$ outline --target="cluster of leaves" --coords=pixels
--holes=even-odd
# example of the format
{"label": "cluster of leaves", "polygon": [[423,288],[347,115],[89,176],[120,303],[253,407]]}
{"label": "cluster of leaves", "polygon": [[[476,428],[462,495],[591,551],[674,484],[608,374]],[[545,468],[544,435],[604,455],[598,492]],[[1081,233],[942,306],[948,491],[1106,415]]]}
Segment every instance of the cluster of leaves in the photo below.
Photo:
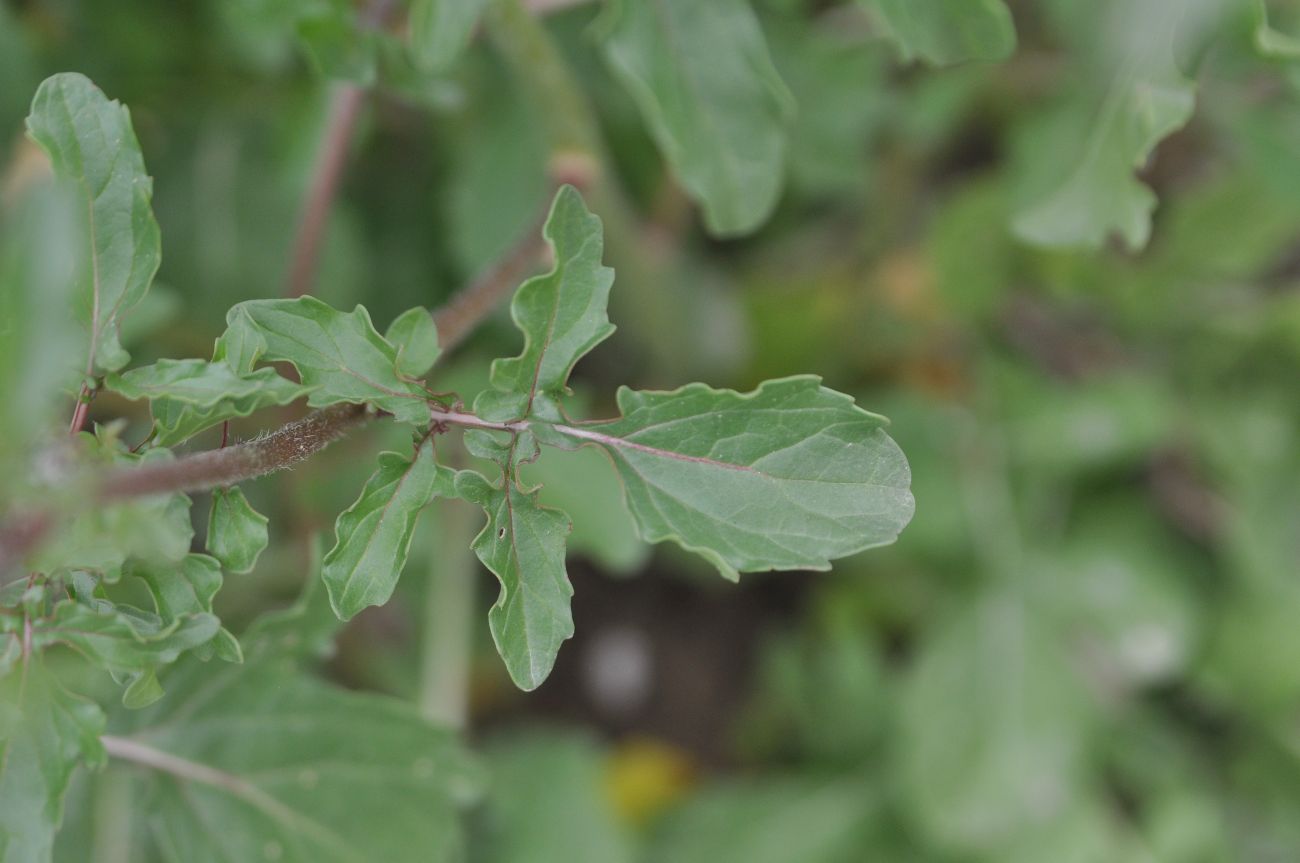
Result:
{"label": "cluster of leaves", "polygon": [[[126,112],[77,76],[56,76],[40,89],[28,127],[65,184],[33,183],[32,159],[16,146],[0,212],[0,497],[6,532],[35,508],[64,514],[0,599],[0,858],[48,860],[66,794],[72,810],[55,852],[61,860],[113,855],[111,837],[133,834],[118,859],[455,859],[464,849],[462,808],[481,791],[474,856],[487,860],[1004,860],[1287,859],[1297,856],[1295,567],[1297,318],[1294,298],[1296,11],[1288,2],[901,0],[814,3],[797,0],[616,0],[555,15],[538,40],[514,0],[412,0],[400,37],[370,8],[336,0],[239,1],[202,9],[129,0],[80,10],[80,27],[23,26],[0,4],[0,76],[0,120],[15,127],[42,69],[81,64],[132,102],[160,182],[156,201]],[[688,790],[673,753],[534,732],[487,742],[479,760],[400,700],[326,685],[314,671],[344,619],[410,589],[398,579],[431,499],[462,498],[488,513],[473,550],[502,584],[487,627],[511,677],[525,689],[545,679],[573,625],[566,551],[618,570],[644,559],[640,541],[672,540],[733,579],[742,570],[814,567],[892,538],[911,513],[906,464],[875,418],[811,377],[765,379],[812,367],[899,421],[924,507],[895,549],[843,562],[814,588],[799,632],[769,644],[738,747],[749,778]],[[213,429],[298,400],[315,407],[362,403],[404,429],[335,526],[335,546],[308,568],[324,582],[289,611],[225,631],[213,605],[301,567],[268,543],[282,508],[253,489],[217,488],[197,537],[182,493],[87,507],[104,472],[163,462]],[[534,216],[555,147],[587,146],[596,127],[610,147],[606,164],[669,237],[668,266],[638,254],[606,185],[589,193],[605,229],[571,188],[555,197],[546,229],[555,267],[516,294],[513,330],[490,328],[501,353],[523,334],[523,352],[497,362],[470,408],[422,380],[441,358],[427,290],[489,263]],[[367,183],[338,204],[317,300],[247,300],[279,279],[285,233],[318,129],[315,79],[294,74],[297,50],[315,71],[436,112],[449,166],[426,164],[409,118],[381,115],[360,169]],[[617,419],[595,423],[567,388],[575,363],[610,335],[607,298],[627,337],[593,379],[650,384],[719,376],[738,389],[619,390]],[[71,398],[84,387],[107,415],[150,416],[147,443],[113,423],[57,447]],[[696,206],[710,241],[765,231],[753,245],[698,241],[677,211],[677,190]],[[380,652],[362,682],[390,689],[401,659]],[[76,765],[102,766],[107,754],[149,769],[72,779]],[[583,75],[576,101],[547,59],[547,45]],[[210,360],[129,358],[207,354],[211,325],[234,303]],[[167,233],[166,284],[149,289],[161,248],[152,202]],[[963,67],[932,74],[895,74],[890,60]],[[73,42],[30,64],[41,37]],[[80,667],[109,670],[121,699]],[[462,428],[474,469],[450,449]],[[182,100],[149,82],[181,80]]]}
{"label": "cluster of leaves", "polygon": [[[602,265],[602,226],[571,186],[559,190],[543,231],[555,258],[553,271],[524,283],[512,311],[525,343],[521,355],[493,362],[490,387],[466,413],[458,396],[431,392],[422,381],[441,354],[432,315],[422,307],[400,314],[381,336],[363,306],[345,314],[314,298],[245,301],[231,308],[211,360],[165,360],[123,371],[130,359],[117,340],[122,318],[145,296],[159,260],[159,230],[149,205],[150,185],[126,109],[105,97],[86,77],[69,73],[50,78],[37,90],[27,128],[86,209],[84,262],[89,358],[82,386],[149,402],[154,426],[146,441],[129,451],[111,427],[78,436],[77,468],[143,464],[173,458],[170,448],[215,425],[303,397],[310,408],[352,403],[416,428],[412,454],[384,453],[358,499],[336,521],[334,546],[321,560],[321,578],[339,620],[389,600],[406,561],[418,515],[435,497],[459,497],[482,507],[489,518],[472,548],[502,584],[490,617],[492,635],[512,677],[523,690],[541,685],[573,627],[564,552],[570,517],[542,506],[517,473],[544,445],[571,449],[590,444],[604,449],[623,476],[632,513],[646,541],[673,540],[704,555],[733,580],[741,570],[829,568],[829,559],[892,541],[913,513],[907,462],[883,429],[885,421],[810,377],[776,379],[747,394],[692,385],[672,393],[621,391],[622,418],[601,423],[572,423],[563,407],[573,365],[613,331],[605,310],[614,272]],[[214,491],[203,554],[191,552],[190,499],[179,491],[81,508],[65,502],[55,534],[22,562],[27,573],[4,588],[2,674],[16,681],[15,716],[6,722],[6,797],[35,791],[25,760],[56,748],[43,780],[44,817],[8,824],[0,837],[21,856],[40,857],[58,820],[59,801],[75,763],[102,761],[96,708],[28,685],[28,672],[54,644],[68,647],[125,682],[124,706],[142,708],[164,696],[157,671],[183,656],[243,663],[240,643],[211,612],[223,572],[249,572],[268,543],[268,524],[236,486]],[[174,693],[160,719],[118,747],[142,746],[183,778],[207,777],[216,797],[160,809],[160,845],[190,860],[212,839],[195,827],[242,816],[249,848],[272,842],[298,860],[351,842],[289,790],[274,792],[243,776],[269,757],[303,757],[269,730],[258,735],[255,751],[227,748],[201,762],[191,762],[192,723],[207,721]],[[199,703],[236,716],[255,706],[273,724],[298,711],[328,710],[337,724],[351,711],[335,696],[253,665],[232,683],[192,683]],[[434,443],[454,426],[463,427],[469,452],[497,464],[498,478],[440,465]],[[356,816],[371,838],[352,847],[376,854],[396,829],[387,819]],[[409,751],[409,716],[386,733],[385,754]],[[126,582],[143,582],[154,608],[144,611],[124,599]],[[431,793],[446,791],[446,770],[432,783],[418,772],[404,778]],[[323,725],[312,733],[309,751],[333,751],[332,733]],[[422,825],[440,843],[455,832],[436,822]],[[354,717],[378,723],[363,698]],[[290,365],[297,381],[280,376],[271,363]],[[429,773],[448,756],[432,752]],[[52,710],[72,718],[50,723]]]}

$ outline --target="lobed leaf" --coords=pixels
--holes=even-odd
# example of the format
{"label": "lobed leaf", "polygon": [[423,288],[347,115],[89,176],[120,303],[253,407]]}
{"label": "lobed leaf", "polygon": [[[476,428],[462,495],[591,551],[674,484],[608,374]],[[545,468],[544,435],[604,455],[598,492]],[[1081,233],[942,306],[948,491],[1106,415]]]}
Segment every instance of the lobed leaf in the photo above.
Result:
{"label": "lobed leaf", "polygon": [[52,859],[54,836],[62,820],[63,799],[74,770],[81,764],[101,765],[105,756],[99,740],[106,719],[96,704],[67,693],[52,679],[39,659],[31,659],[22,674],[0,678],[0,858],[9,863],[49,863]]}
{"label": "lobed leaf", "polygon": [[1154,193],[1133,174],[1147,162],[1162,139],[1184,126],[1194,113],[1196,85],[1182,74],[1175,56],[1175,44],[1194,36],[1207,22],[1219,0],[1198,0],[1187,5],[1156,0],[1136,0],[1120,5],[1122,12],[1115,29],[1124,34],[1125,55],[1115,59],[1112,79],[1074,153],[1063,154],[1061,181],[1028,203],[1013,217],[1012,229],[1021,239],[1039,246],[1098,248],[1115,233],[1130,251],[1140,250],[1148,242],[1156,199]]}
{"label": "lobed leaf", "polygon": [[637,392],[624,388],[617,395],[622,419],[554,430],[578,441],[598,444],[610,455],[623,480],[625,496],[643,538],[651,543],[670,539],[712,561],[727,578],[735,579],[740,571],[828,568],[830,560],[893,541],[910,519],[914,509],[907,459],[883,430],[887,420],[858,408],[849,397],[821,386],[819,377],[801,376],[766,382],[751,393],[717,390],[696,383],[672,392]]}
{"label": "lobed leaf", "polygon": [[76,73],[62,73],[46,79],[37,90],[26,122],[30,136],[49,156],[56,174],[76,184],[85,202],[89,244],[85,252],[86,299],[73,307],[89,329],[89,360],[86,373],[116,371],[130,360],[118,341],[119,320],[146,295],[160,261],[160,232],[151,208],[152,182],[145,168],[128,110],[116,101],[110,101],[87,77]]}
{"label": "lobed leaf", "polygon": [[333,608],[340,619],[347,620],[366,607],[384,604],[390,598],[406,561],[418,514],[450,478],[450,472],[435,462],[432,439],[424,441],[413,460],[389,451],[380,454],[378,468],[366,483],[358,500],[337,518],[335,529],[336,545],[324,556],[322,574]]}
{"label": "lobed leaf", "polygon": [[253,399],[260,404],[287,404],[306,392],[304,388],[278,375],[273,369],[265,368],[240,375],[225,362],[207,362],[196,359],[171,360],[163,359],[152,365],[109,376],[106,382],[108,388],[131,400],[154,400],[163,399],[199,408],[212,408],[223,403]]}
{"label": "lobed leaf", "polygon": [[258,558],[269,543],[268,518],[254,510],[239,487],[214,489],[212,496],[206,543],[207,550],[228,570],[234,573],[247,573],[252,571]]}
{"label": "lobed leaf", "polygon": [[92,605],[73,600],[57,603],[48,617],[32,622],[32,643],[37,649],[63,643],[76,650],[93,664],[117,673],[149,672],[158,666],[174,662],[183,652],[208,643],[217,635],[220,625],[216,617],[208,613],[182,614],[168,621],[130,608],[103,602]]}
{"label": "lobed leaf", "polygon": [[[156,610],[163,624],[168,625],[188,616],[213,613],[213,599],[223,583],[220,563],[215,558],[192,552],[178,566],[167,568],[156,566],[133,566],[129,572],[143,581],[154,600]],[[199,645],[193,649],[196,656],[205,660],[215,654],[227,661],[238,662],[243,660],[238,641],[228,630],[221,628],[211,642]]]}
{"label": "lobed leaf", "polygon": [[576,362],[615,330],[605,313],[614,270],[602,265],[603,237],[600,219],[588,211],[578,191],[567,185],[558,190],[542,233],[554,251],[555,265],[551,272],[526,281],[517,291],[511,306],[513,319],[526,338],[523,351],[518,357],[493,361],[490,381],[498,392],[486,391],[475,404],[477,413],[489,419],[512,420],[536,415],[557,421],[561,416],[557,400],[565,391],[565,385]]}
{"label": "lobed leaf", "polygon": [[703,207],[706,226],[716,236],[736,236],[754,231],[774,209],[781,190],[786,144],[786,128],[793,112],[792,99],[771,62],[759,23],[746,0],[614,0],[607,17],[604,50],[607,61],[638,106],[662,154],[692,198]]}
{"label": "lobed leaf", "polygon": [[399,375],[397,349],[376,332],[365,309],[359,305],[350,313],[340,312],[314,297],[307,296],[292,300],[252,300],[235,305],[227,315],[228,328],[217,351],[238,370],[255,362],[288,362],[297,369],[304,386],[310,389],[308,405],[321,407],[344,402],[373,404],[404,422],[428,424],[428,412],[423,389]]}
{"label": "lobed leaf", "polygon": [[919,59],[934,65],[945,65],[969,61],[999,61],[1009,57],[1016,47],[1016,32],[1012,17],[1003,0],[859,0],[870,10],[874,12],[905,60]]}
{"label": "lobed leaf", "polygon": [[497,576],[502,590],[488,617],[495,644],[515,684],[525,691],[531,691],[547,679],[562,643],[574,634],[570,602],[573,591],[565,568],[565,541],[572,525],[566,513],[538,505],[535,492],[523,492],[509,475],[496,486],[474,471],[460,471],[455,478],[456,494],[483,507],[489,520],[471,545],[482,563]]}

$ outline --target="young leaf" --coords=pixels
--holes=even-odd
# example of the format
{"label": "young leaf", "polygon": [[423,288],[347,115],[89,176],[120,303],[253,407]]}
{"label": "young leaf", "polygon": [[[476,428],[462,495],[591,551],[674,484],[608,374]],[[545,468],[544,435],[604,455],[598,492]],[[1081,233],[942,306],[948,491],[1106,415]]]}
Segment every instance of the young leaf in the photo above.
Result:
{"label": "young leaf", "polygon": [[606,309],[614,271],[602,265],[603,237],[600,219],[589,212],[576,189],[566,185],[558,191],[542,233],[553,248],[556,264],[551,272],[529,280],[519,288],[512,303],[512,317],[526,339],[523,351],[518,357],[493,361],[490,381],[499,392],[486,391],[475,404],[478,413],[488,419],[511,420],[537,415],[554,421],[562,418],[557,399],[564,393],[566,381],[578,360],[615,331],[607,316]]}
{"label": "young leaf", "polygon": [[[494,827],[481,843],[481,863],[631,863],[638,859],[631,831],[616,809],[617,794],[610,794],[611,754],[582,733],[530,730],[491,739],[484,751],[492,781],[483,812],[485,821]],[[538,785],[545,785],[546,794],[534,793]],[[657,858],[678,863],[676,857]]]}
{"label": "young leaf", "polygon": [[606,60],[633,97],[660,149],[690,195],[702,205],[707,228],[718,237],[748,234],[764,221],[775,206],[782,185],[787,123],[792,113],[792,99],[773,66],[761,30],[747,0],[616,0],[610,8],[604,45]]}
{"label": "young leaf", "polygon": [[480,560],[498,577],[502,590],[489,615],[490,629],[499,652],[515,684],[527,692],[538,687],[550,673],[562,642],[573,636],[574,629],[570,605],[572,591],[565,567],[565,541],[571,526],[567,514],[538,505],[535,493],[524,493],[508,475],[498,487],[474,471],[460,471],[455,479],[456,494],[483,507],[489,519],[472,546]]}
{"label": "young leaf", "polygon": [[437,331],[432,316],[427,309],[416,307],[406,311],[393,320],[385,334],[385,339],[397,349],[397,369],[400,374],[414,378],[422,377],[434,365],[440,354]]}
{"label": "young leaf", "polygon": [[487,0],[412,0],[409,16],[409,37],[412,54],[420,67],[431,72],[442,72],[450,68],[469,43]]}
{"label": "young leaf", "polygon": [[1196,85],[1181,73],[1175,55],[1175,43],[1196,33],[1205,23],[1209,3],[1191,4],[1190,12],[1183,4],[1152,0],[1138,0],[1120,5],[1124,12],[1116,30],[1128,34],[1124,43],[1127,55],[1114,61],[1115,74],[1091,124],[1090,134],[1079,140],[1075,154],[1064,153],[1062,181],[1020,210],[1011,227],[1021,239],[1040,246],[1099,248],[1112,233],[1118,234],[1130,251],[1138,251],[1147,244],[1156,197],[1133,173],[1145,164],[1161,140],[1184,125],[1193,115]]}
{"label": "young leaf", "polygon": [[254,510],[238,487],[213,490],[208,526],[206,545],[208,551],[229,571],[235,573],[250,573],[269,540],[268,519]]}
{"label": "young leaf", "polygon": [[1006,59],[1015,50],[1016,34],[1013,19],[1003,0],[859,0],[876,13],[905,60],[917,58],[934,65],[945,65],[968,61],[996,61]]}
{"label": "young leaf", "polygon": [[63,799],[73,772],[79,764],[101,765],[105,755],[99,740],[105,721],[103,713],[92,703],[67,693],[49,676],[38,658],[30,659],[24,673],[0,678],[0,856],[8,863],[50,863],[54,837],[62,819]]}
{"label": "young leaf", "polygon": [[86,205],[89,245],[84,273],[90,280],[84,304],[77,304],[77,314],[84,316],[90,333],[87,373],[114,371],[123,367],[130,358],[118,342],[119,320],[145,296],[160,262],[160,234],[150,204],[152,188],[126,107],[109,99],[87,78],[77,73],[63,73],[44,80],[36,94],[26,123],[31,136],[49,156],[56,174],[77,184]]}
{"label": "young leaf", "polygon": [[554,429],[565,436],[603,446],[623,478],[626,499],[643,538],[651,542],[671,540],[706,557],[728,578],[735,579],[740,571],[828,568],[830,560],[893,541],[910,519],[914,508],[907,459],[883,430],[886,421],[857,407],[850,397],[822,387],[817,377],[801,376],[766,382],[751,393],[717,390],[696,383],[672,392],[638,392],[623,388],[617,395],[623,418],[609,422]]}
{"label": "young leaf", "polygon": [[152,365],[109,376],[106,382],[108,388],[131,400],[147,399],[152,400],[164,399],[201,408],[211,408],[226,401],[239,401],[253,398],[260,405],[288,403],[306,392],[304,388],[280,376],[272,369],[266,367],[240,376],[225,362],[207,362],[196,359],[171,360],[163,359]]}
{"label": "young leaf", "polygon": [[151,837],[162,859],[187,863],[219,863],[270,859],[286,863],[354,863],[373,860],[394,863],[437,863],[459,859],[462,848],[459,808],[478,789],[480,771],[451,733],[423,721],[409,705],[386,697],[345,691],[308,676],[279,660],[212,673],[205,667],[190,664],[169,679],[170,696],[141,716],[131,737],[114,741],[109,752],[160,768],[149,781]]}
{"label": "young leaf", "polygon": [[[221,565],[215,558],[192,552],[178,566],[168,567],[135,565],[128,571],[144,582],[154,600],[157,612],[164,625],[170,625],[186,616],[213,613],[213,598],[222,585]],[[223,628],[210,643],[199,645],[193,649],[197,657],[206,661],[214,652],[226,661],[240,662],[242,658],[238,642],[231,633]]]}
{"label": "young leaf", "polygon": [[336,543],[323,560],[322,576],[334,610],[340,619],[347,620],[366,607],[385,603],[391,596],[406,560],[418,514],[433,498],[442,484],[450,482],[450,472],[435,462],[432,440],[426,440],[413,460],[396,453],[380,453],[378,468],[367,482],[358,500],[337,518],[335,529]]}
{"label": "young leaf", "polygon": [[[359,306],[350,313],[341,313],[316,298],[307,296],[292,300],[252,300],[235,305],[227,315],[228,330],[222,341],[222,350],[228,361],[238,365],[252,359],[289,362],[299,371],[303,385],[311,389],[307,403],[315,408],[343,402],[369,402],[404,422],[427,424],[429,418],[425,393],[420,387],[397,374],[397,350],[376,332],[365,309]],[[239,345],[238,359],[231,357]]]}
{"label": "young leaf", "polygon": [[64,644],[76,650],[95,665],[119,673],[144,672],[175,661],[183,652],[208,643],[217,635],[221,625],[216,617],[206,613],[180,615],[168,622],[125,606],[94,607],[75,600],[66,600],[56,604],[50,616],[33,622],[32,645],[42,649],[54,644]]}

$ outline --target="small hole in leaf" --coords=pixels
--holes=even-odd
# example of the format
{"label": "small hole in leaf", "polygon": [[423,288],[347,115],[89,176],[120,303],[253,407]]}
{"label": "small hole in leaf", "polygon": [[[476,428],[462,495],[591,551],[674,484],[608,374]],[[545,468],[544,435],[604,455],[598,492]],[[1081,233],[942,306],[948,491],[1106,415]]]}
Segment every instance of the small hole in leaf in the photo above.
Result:
{"label": "small hole in leaf", "polygon": [[498,533],[498,539],[504,539],[506,535],[506,530],[503,526]]}

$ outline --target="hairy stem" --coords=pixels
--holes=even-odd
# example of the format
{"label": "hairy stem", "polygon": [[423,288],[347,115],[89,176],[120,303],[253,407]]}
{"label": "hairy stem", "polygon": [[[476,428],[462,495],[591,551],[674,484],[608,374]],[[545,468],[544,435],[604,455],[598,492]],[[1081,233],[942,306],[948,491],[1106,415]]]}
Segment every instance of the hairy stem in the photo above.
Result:
{"label": "hairy stem", "polygon": [[151,494],[196,491],[234,484],[292,466],[325,447],[365,421],[370,415],[364,405],[344,404],[321,409],[264,437],[234,446],[199,453],[168,461],[158,461],[116,470],[108,474],[101,485],[99,497],[105,501]]}

